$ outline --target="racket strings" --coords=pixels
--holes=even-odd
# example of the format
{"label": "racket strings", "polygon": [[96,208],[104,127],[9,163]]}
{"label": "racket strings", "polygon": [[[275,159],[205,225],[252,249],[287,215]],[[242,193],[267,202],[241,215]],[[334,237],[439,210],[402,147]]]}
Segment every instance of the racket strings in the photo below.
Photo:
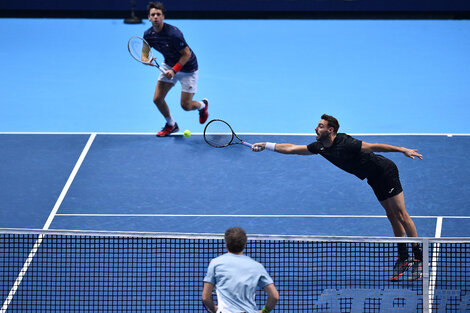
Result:
{"label": "racket strings", "polygon": [[204,132],[204,138],[207,143],[215,147],[223,147],[229,145],[233,141],[234,137],[232,130],[229,125],[222,121],[213,121],[207,125]]}
{"label": "racket strings", "polygon": [[152,56],[151,49],[149,45],[144,41],[140,38],[134,37],[129,42],[129,50],[132,56],[137,60],[143,62],[148,62]]}

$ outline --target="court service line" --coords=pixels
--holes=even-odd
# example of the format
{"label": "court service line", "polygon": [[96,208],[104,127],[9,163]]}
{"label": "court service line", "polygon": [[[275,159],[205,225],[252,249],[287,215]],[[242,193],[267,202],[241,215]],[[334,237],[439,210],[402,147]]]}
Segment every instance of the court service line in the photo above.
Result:
{"label": "court service line", "polygon": [[[127,214],[123,213],[73,213],[59,213],[55,216],[72,217],[147,217],[243,217],[274,218],[386,218],[386,215],[317,215],[297,214],[299,215],[273,214],[266,215],[260,214],[164,214],[154,213],[156,214],[144,213],[141,214],[137,213],[131,213]],[[470,219],[470,216],[411,216],[412,218],[421,219],[439,219],[446,218],[453,219],[451,218],[460,219]],[[442,229],[442,220],[440,226]]]}
{"label": "court service line", "polygon": [[77,216],[100,217],[248,217],[271,218],[305,218],[328,217],[369,217],[382,218],[387,216],[359,215],[298,215],[292,215],[272,214],[268,215],[256,214],[157,214],[135,214],[105,213],[101,214],[97,213],[61,213],[56,216]]}
{"label": "court service line", "polygon": [[[76,175],[96,136],[96,134],[92,133],[89,138],[65,185],[64,186],[61,193],[58,198],[47,220],[43,227],[43,230],[48,230],[54,218],[57,214],[57,212],[65,197]],[[43,240],[45,235],[44,234],[40,234],[28,256],[13,285],[8,295],[3,304],[2,308],[0,309],[0,313],[5,313],[21,283]]]}

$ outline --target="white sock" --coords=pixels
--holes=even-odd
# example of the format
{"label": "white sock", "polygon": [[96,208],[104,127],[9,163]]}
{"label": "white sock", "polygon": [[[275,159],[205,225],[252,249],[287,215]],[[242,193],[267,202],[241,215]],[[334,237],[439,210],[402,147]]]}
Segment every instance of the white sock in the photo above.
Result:
{"label": "white sock", "polygon": [[175,125],[175,121],[173,120],[172,116],[167,117],[165,118],[167,123],[169,126],[173,126]]}
{"label": "white sock", "polygon": [[198,110],[203,110],[206,106],[204,102],[203,101],[199,101],[199,102],[201,105]]}

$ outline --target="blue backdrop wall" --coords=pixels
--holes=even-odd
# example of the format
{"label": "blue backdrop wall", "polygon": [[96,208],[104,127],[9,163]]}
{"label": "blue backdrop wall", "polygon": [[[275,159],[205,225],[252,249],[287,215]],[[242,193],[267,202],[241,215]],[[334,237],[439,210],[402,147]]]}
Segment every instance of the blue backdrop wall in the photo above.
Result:
{"label": "blue backdrop wall", "polygon": [[[173,18],[283,18],[287,17],[298,18],[387,18],[470,18],[470,0],[417,0],[413,1],[405,0],[269,0],[174,0],[169,1],[163,1]],[[23,1],[9,0],[1,0],[0,5],[0,16],[7,17],[37,16],[50,17],[105,17],[114,18],[127,16],[133,7],[137,15],[143,17],[148,0],[89,0],[73,1],[51,0],[27,0]]]}

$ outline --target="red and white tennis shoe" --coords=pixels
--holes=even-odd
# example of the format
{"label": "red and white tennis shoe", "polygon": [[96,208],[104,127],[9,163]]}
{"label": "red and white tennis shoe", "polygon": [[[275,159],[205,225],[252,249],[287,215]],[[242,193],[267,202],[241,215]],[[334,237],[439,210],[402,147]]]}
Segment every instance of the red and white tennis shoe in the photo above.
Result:
{"label": "red and white tennis shoe", "polygon": [[163,137],[168,136],[172,133],[177,132],[179,129],[177,123],[174,124],[176,125],[171,126],[167,124],[166,123],[164,127],[161,131],[156,134],[157,137]]}
{"label": "red and white tennis shoe", "polygon": [[208,110],[209,103],[208,99],[204,98],[202,101],[206,104],[205,105],[204,109],[199,110],[199,120],[200,124],[204,124],[207,120],[209,115]]}

